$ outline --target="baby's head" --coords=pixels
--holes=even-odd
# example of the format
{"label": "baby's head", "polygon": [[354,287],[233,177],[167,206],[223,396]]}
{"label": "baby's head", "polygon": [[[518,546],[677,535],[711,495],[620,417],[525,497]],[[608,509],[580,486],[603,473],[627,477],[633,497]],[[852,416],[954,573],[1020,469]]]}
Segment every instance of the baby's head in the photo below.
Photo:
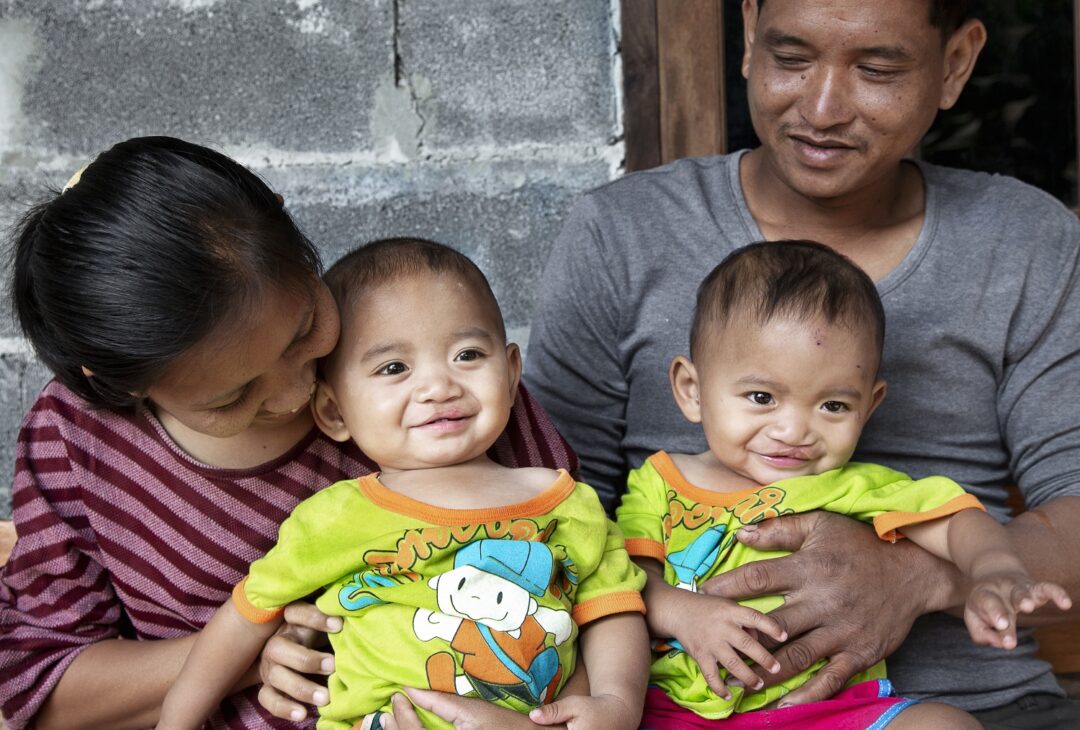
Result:
{"label": "baby's head", "polygon": [[866,421],[885,395],[885,382],[877,376],[884,339],[884,312],[873,281],[848,259],[821,244],[808,241],[759,242],[733,252],[707,276],[699,288],[690,339],[691,358],[675,357],[668,372],[678,405],[689,421],[702,424],[711,454],[723,467],[759,485],[784,478],[819,473],[844,465],[850,459]]}
{"label": "baby's head", "polygon": [[482,457],[506,427],[522,370],[518,346],[505,343],[505,330],[498,304],[483,273],[466,256],[446,246],[421,239],[399,238],[371,242],[346,255],[327,272],[325,279],[340,309],[341,335],[336,349],[321,362],[315,405],[316,422],[327,435],[341,442],[350,438],[386,472],[454,465]]}

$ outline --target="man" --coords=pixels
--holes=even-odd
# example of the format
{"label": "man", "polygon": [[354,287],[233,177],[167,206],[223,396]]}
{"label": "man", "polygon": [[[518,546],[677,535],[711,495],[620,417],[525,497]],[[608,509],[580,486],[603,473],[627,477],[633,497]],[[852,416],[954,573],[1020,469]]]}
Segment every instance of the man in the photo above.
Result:
{"label": "man", "polygon": [[[952,107],[969,78],[986,36],[964,0],[743,0],[750,116],[763,146],[746,153],[692,160],[622,178],[587,195],[569,218],[548,262],[526,362],[526,381],[582,458],[584,476],[614,506],[627,472],[658,448],[687,454],[705,449],[701,435],[680,417],[666,380],[671,357],[682,354],[699,278],[734,248],[759,239],[808,238],[821,240],[854,260],[876,280],[888,317],[883,373],[890,393],[865,431],[856,460],[883,463],[918,477],[939,473],[958,479],[1001,519],[1006,519],[1006,484],[1018,484],[1030,509],[1008,527],[1033,575],[1060,583],[1080,599],[1080,432],[1080,225],[1071,213],[1047,195],[1011,179],[905,161],[940,110]],[[991,728],[1000,716],[1019,714],[1034,727],[1079,726],[1080,704],[1065,699],[1025,629],[1018,649],[1008,653],[972,646],[959,619],[939,612],[956,608],[962,594],[955,571],[909,544],[880,544],[848,519],[815,513],[765,522],[748,542],[798,552],[787,558],[747,566],[707,583],[702,590],[731,598],[779,593],[787,603],[774,614],[796,638],[777,653],[784,670],[769,683],[797,673],[821,656],[830,664],[789,699],[799,703],[831,696],[851,675],[903,645],[889,660],[890,677],[904,695],[940,699],[972,711]],[[1028,623],[1062,620],[1060,615],[1039,615]]]}

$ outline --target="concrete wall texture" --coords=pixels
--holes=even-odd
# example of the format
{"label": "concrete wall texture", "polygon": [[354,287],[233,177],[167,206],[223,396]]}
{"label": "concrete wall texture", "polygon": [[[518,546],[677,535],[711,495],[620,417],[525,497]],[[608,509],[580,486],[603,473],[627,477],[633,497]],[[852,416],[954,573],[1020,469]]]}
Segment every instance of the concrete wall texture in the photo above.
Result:
{"label": "concrete wall texture", "polygon": [[[96,153],[127,137],[166,133],[218,148],[256,170],[285,195],[287,206],[330,262],[361,241],[387,235],[419,235],[446,242],[470,254],[489,275],[514,339],[525,340],[540,269],[563,216],[579,193],[617,175],[622,159],[617,0],[83,0],[0,0],[0,223],[6,230],[28,206],[41,200]],[[0,517],[9,516],[14,444],[20,420],[48,376],[17,332],[6,298],[0,306]]]}

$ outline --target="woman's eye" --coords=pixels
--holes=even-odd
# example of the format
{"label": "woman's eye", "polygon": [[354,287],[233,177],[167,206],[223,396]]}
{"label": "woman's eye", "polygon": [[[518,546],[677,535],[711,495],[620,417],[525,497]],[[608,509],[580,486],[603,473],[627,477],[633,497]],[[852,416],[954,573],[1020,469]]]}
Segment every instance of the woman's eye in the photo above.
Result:
{"label": "woman's eye", "polygon": [[752,392],[747,397],[754,403],[758,405],[771,405],[774,401],[773,397],[768,392]]}
{"label": "woman's eye", "polygon": [[847,405],[841,402],[835,401],[828,401],[822,404],[822,408],[828,412],[833,413],[841,413],[849,410]]}
{"label": "woman's eye", "polygon": [[402,374],[407,371],[407,367],[403,362],[395,361],[382,366],[377,372],[378,375],[385,375],[390,376]]}
{"label": "woman's eye", "polygon": [[225,412],[243,405],[249,396],[250,392],[250,388],[245,388],[243,392],[238,397],[232,401],[223,405],[215,406],[210,410],[217,412]]}

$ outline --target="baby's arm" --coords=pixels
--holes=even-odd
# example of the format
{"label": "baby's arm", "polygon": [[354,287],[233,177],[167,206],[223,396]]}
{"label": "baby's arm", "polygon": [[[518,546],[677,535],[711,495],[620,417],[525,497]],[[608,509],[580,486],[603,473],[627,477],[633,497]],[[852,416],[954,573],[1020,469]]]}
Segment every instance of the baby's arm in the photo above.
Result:
{"label": "baby's arm", "polygon": [[198,728],[214,710],[239,678],[258,656],[263,646],[281,623],[280,619],[257,624],[244,618],[230,600],[220,608],[201,632],[186,660],[180,674],[165,698],[157,730]]}
{"label": "baby's arm", "polygon": [[649,576],[643,594],[647,609],[646,617],[651,634],[658,639],[675,639],[698,664],[710,688],[721,698],[730,699],[732,694],[719,674],[719,667],[726,669],[730,675],[751,689],[758,689],[764,684],[743,657],[750,659],[774,674],[781,667],[773,656],[758,640],[758,631],[780,642],[787,640],[786,633],[775,619],[756,610],[727,599],[684,590],[668,584],[664,579],[662,566],[656,559],[635,556],[634,560]]}
{"label": "baby's arm", "polygon": [[1006,529],[988,514],[976,509],[966,509],[945,518],[901,528],[902,533],[928,551],[955,564],[973,582],[964,608],[964,618],[972,639],[977,643],[1012,650],[1016,645],[1016,612],[1029,613],[1050,602],[1063,610],[1071,608],[1071,601],[1065,590],[1057,584],[1049,582],[1035,582],[1025,568],[1010,541]]}
{"label": "baby's arm", "polygon": [[650,657],[647,628],[641,614],[634,612],[626,612],[603,617],[585,625],[579,637],[582,659],[589,668],[590,696],[562,696],[553,703],[532,711],[529,718],[540,725],[566,724],[569,730],[604,728],[633,730],[639,726],[648,678]]}

